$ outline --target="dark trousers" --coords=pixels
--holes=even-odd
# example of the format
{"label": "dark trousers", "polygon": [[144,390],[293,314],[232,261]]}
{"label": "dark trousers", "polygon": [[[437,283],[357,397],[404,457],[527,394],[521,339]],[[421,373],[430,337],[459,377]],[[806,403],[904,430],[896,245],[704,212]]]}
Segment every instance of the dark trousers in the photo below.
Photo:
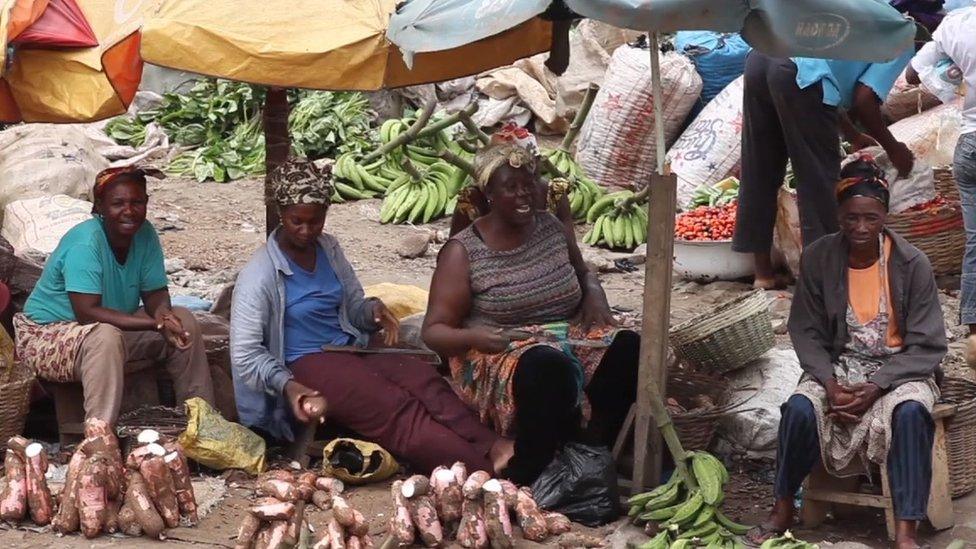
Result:
{"label": "dark trousers", "polygon": [[580,417],[577,366],[562,352],[546,346],[538,346],[530,349],[521,356],[513,378],[513,390],[516,407],[516,425],[515,456],[510,463],[507,474],[517,484],[531,484],[552,460],[556,451],[570,440],[582,440],[588,443],[611,447],[636,396],[637,372],[640,338],[636,333],[625,331],[619,333],[607,351],[585,391],[590,402],[592,413],[585,432],[579,431]]}
{"label": "dark trousers", "polygon": [[323,394],[328,402],[327,419],[355,432],[407,461],[421,472],[428,473],[438,465],[450,466],[455,461],[464,461],[470,470],[494,470],[487,454],[498,437],[493,430],[481,423],[476,415],[459,399],[445,379],[430,365],[411,358],[392,355],[361,355],[321,352],[298,359],[291,367],[296,381]]}
{"label": "dark trousers", "polygon": [[[895,515],[898,520],[920,520],[925,518],[932,477],[932,449],[934,438],[934,423],[928,411],[919,403],[908,400],[895,408],[892,419],[892,436],[887,465]],[[777,461],[777,470],[774,491],[776,499],[793,497],[806,477],[821,458],[819,439],[814,408],[806,397],[794,394],[782,407],[782,417],[779,430]]]}
{"label": "dark trousers", "polygon": [[741,179],[733,249],[745,253],[770,253],[777,211],[777,196],[784,179],[787,160],[791,161],[796,181],[798,206],[803,244],[808,245],[820,237],[838,231],[837,209],[834,188],[839,176],[840,162],[837,108],[822,104],[822,86],[818,83],[801,90],[796,82],[797,66],[789,59],[772,58],[754,50],[748,56],[745,68],[744,81]]}

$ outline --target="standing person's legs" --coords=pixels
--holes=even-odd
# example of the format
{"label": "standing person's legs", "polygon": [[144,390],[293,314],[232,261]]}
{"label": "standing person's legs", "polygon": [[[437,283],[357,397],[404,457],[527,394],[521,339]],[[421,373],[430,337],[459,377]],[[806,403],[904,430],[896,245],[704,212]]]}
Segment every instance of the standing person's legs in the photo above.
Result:
{"label": "standing person's legs", "polygon": [[579,390],[577,382],[577,366],[561,351],[542,345],[527,350],[521,355],[512,379],[515,404],[515,426],[516,432],[515,455],[509,463],[508,476],[518,484],[531,484],[551,461],[557,450],[577,432],[580,420],[579,399]]}
{"label": "standing person's legs", "polygon": [[192,345],[188,350],[180,350],[170,345],[160,333],[153,331],[123,332],[128,361],[147,359],[165,361],[165,366],[173,381],[177,403],[181,403],[190,398],[199,397],[211,404],[215,403],[212,379],[207,361],[204,340],[198,323],[190,310],[180,307],[173,307],[173,312],[181,321],[185,331],[189,332]]}
{"label": "standing person's legs", "polygon": [[98,418],[114,425],[119,413],[123,392],[126,352],[122,331],[108,324],[98,324],[85,337],[80,346],[75,361],[75,377],[82,383],[84,398],[85,419]]}
{"label": "standing person's legs", "polygon": [[962,268],[960,304],[960,322],[969,327],[970,338],[967,344],[966,360],[971,368],[976,368],[976,131],[961,135],[956,147],[954,157],[953,174],[960,193],[962,213],[966,235],[966,245]]}
{"label": "standing person's legs", "polygon": [[407,391],[386,379],[367,361],[353,355],[338,353],[317,353],[304,357],[292,364],[292,371],[296,381],[321,393],[328,402],[328,420],[336,422],[381,445],[395,455],[403,458],[422,471],[429,472],[438,465],[449,465],[455,461],[463,461],[473,470],[481,469],[492,471],[486,448],[478,448],[433,419],[422,402]]}
{"label": "standing person's legs", "polygon": [[771,98],[767,73],[777,61],[753,49],[747,58],[744,76],[741,178],[737,215],[733,244],[733,249],[738,252],[755,254],[755,286],[765,288],[772,288],[777,285],[771,259],[771,250],[776,217],[778,191],[784,180],[787,154],[782,130]]}
{"label": "standing person's legs", "polygon": [[924,406],[914,401],[907,401],[898,405],[893,412],[891,429],[892,433],[887,465],[896,521],[896,544],[914,547],[917,525],[926,515],[932,476],[932,450],[935,428],[933,419]]}
{"label": "standing person's legs", "polygon": [[775,105],[795,177],[803,245],[807,246],[821,237],[835,232],[839,229],[836,200],[834,191],[839,175],[841,159],[837,109],[823,104],[823,87],[819,83],[800,89],[796,82],[797,70],[795,63],[785,59],[769,75],[773,101]]}
{"label": "standing person's legs", "polygon": [[392,356],[367,355],[363,358],[374,370],[385,378],[408,392],[423,404],[433,419],[455,432],[459,436],[479,447],[490,448],[499,436],[491,429],[480,422],[476,414],[463,403],[444,378],[438,374],[433,366],[413,358]]}

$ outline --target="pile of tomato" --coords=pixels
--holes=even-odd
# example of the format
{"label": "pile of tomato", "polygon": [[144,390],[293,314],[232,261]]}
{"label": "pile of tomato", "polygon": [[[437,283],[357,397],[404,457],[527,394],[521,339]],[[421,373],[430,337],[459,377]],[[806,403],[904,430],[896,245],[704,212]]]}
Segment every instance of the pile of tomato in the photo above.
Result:
{"label": "pile of tomato", "polygon": [[675,238],[680,240],[693,241],[708,241],[727,240],[732,238],[735,226],[735,221],[737,209],[737,202],[732,202],[723,206],[702,206],[678,215],[675,222]]}

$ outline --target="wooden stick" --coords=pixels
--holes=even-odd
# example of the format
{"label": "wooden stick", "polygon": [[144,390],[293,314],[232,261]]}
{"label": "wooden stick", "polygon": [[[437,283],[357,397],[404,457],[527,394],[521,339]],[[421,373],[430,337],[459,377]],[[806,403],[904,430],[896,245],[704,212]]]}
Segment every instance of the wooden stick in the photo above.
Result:
{"label": "wooden stick", "polygon": [[414,140],[418,134],[428,123],[436,105],[435,100],[429,100],[422,108],[418,115],[417,120],[403,133],[399,135],[388,143],[363,157],[361,164],[367,164],[410,142]]}
{"label": "wooden stick", "polygon": [[591,83],[586,92],[583,100],[563,140],[560,145],[560,149],[568,151],[581,130],[582,126],[590,111],[595,99],[597,93],[600,88],[597,84]]}

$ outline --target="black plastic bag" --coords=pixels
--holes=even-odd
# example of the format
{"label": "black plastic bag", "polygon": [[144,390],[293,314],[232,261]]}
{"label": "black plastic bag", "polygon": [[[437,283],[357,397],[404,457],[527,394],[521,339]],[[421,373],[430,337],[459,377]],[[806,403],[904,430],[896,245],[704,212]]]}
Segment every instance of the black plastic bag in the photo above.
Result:
{"label": "black plastic bag", "polygon": [[571,443],[565,446],[545,469],[531,487],[534,499],[541,508],[562,513],[573,521],[592,527],[603,525],[616,519],[620,515],[619,496],[614,458],[607,448]]}

